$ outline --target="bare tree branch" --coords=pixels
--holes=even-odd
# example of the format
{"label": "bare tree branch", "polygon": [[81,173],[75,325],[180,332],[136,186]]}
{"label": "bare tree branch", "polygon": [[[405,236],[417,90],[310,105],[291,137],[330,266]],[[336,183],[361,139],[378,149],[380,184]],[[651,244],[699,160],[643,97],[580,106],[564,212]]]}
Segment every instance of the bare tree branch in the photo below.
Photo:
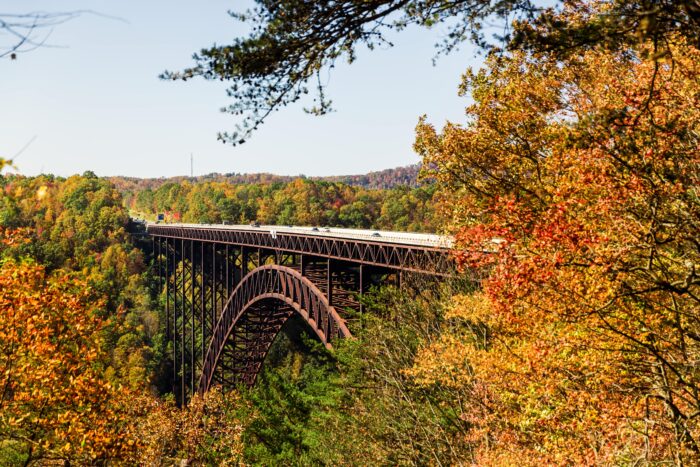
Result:
{"label": "bare tree branch", "polygon": [[76,18],[87,12],[79,10],[65,12],[43,12],[39,11],[19,14],[0,13],[0,58],[9,57],[14,60],[18,53],[25,53],[41,47],[51,46],[46,42],[52,33],[54,27]]}

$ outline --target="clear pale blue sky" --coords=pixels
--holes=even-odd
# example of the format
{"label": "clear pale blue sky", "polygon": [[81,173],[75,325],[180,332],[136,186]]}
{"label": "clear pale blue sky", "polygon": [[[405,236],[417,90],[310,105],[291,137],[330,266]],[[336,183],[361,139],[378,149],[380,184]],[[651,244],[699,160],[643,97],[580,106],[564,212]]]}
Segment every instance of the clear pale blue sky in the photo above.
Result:
{"label": "clear pale blue sky", "polygon": [[235,117],[218,111],[227,104],[226,83],[197,80],[184,83],[163,82],[157,76],[165,69],[176,70],[191,64],[191,53],[214,43],[226,43],[246,30],[226,14],[227,9],[242,10],[249,2],[216,0],[196,1],[21,0],[3,1],[3,13],[88,9],[123,18],[125,22],[87,15],[55,28],[48,42],[61,48],[44,48],[18,56],[18,60],[0,59],[0,156],[11,157],[36,135],[36,139],[16,161],[21,173],[30,175],[41,172],[67,175],[92,170],[99,175],[125,175],[145,177],[169,176],[190,174],[189,153],[194,153],[194,173],[226,172],[322,175],[361,173],[414,163],[419,160],[412,150],[415,125],[419,116],[426,113],[431,122],[441,127],[446,120],[463,121],[467,99],[457,97],[457,87],[465,68],[481,63],[470,44],[432,65],[435,44],[445,32],[444,28],[432,30],[413,28],[392,37],[396,47],[361,53],[353,65],[340,64],[331,73],[328,90],[337,111],[321,118],[303,114],[302,105],[288,107],[275,114],[246,144],[233,148],[215,140],[217,131],[234,128]]}

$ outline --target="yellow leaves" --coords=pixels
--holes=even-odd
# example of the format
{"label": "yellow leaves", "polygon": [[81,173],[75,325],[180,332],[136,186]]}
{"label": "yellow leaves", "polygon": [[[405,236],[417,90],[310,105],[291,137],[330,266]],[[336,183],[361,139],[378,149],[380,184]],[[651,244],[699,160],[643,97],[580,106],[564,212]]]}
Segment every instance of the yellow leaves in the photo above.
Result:
{"label": "yellow leaves", "polygon": [[0,366],[3,370],[4,384],[7,389],[0,397],[4,416],[0,418],[0,431],[9,438],[21,440],[33,438],[42,441],[32,453],[37,459],[45,455],[58,455],[75,460],[79,463],[87,463],[87,459],[108,458],[130,452],[120,447],[129,440],[127,432],[120,438],[110,432],[122,430],[124,420],[120,406],[127,407],[129,400],[120,400],[123,394],[105,382],[96,370],[105,355],[93,349],[100,349],[98,332],[103,323],[88,312],[90,294],[84,292],[85,284],[79,281],[60,276],[47,276],[42,267],[6,262],[0,266],[0,329],[4,329],[3,338],[0,342]]}
{"label": "yellow leaves", "polygon": [[48,190],[48,187],[45,185],[43,185],[37,190],[36,195],[37,200],[41,200],[45,198],[47,194]]}
{"label": "yellow leaves", "polygon": [[415,362],[413,367],[404,371],[406,375],[411,376],[418,384],[427,385],[439,384],[449,387],[461,387],[471,382],[473,378],[470,372],[470,357],[473,352],[473,347],[458,337],[448,335],[441,337],[439,341],[425,347],[417,353]]}
{"label": "yellow leaves", "polygon": [[488,297],[482,292],[476,292],[471,294],[462,294],[453,296],[450,304],[445,313],[445,318],[450,319],[458,319],[488,323],[492,321],[494,315],[494,311],[491,303]]}
{"label": "yellow leaves", "polygon": [[196,394],[187,407],[181,409],[175,406],[173,401],[163,401],[142,396],[135,402],[144,408],[144,413],[137,421],[135,429],[136,437],[139,441],[134,461],[142,464],[153,465],[161,463],[165,459],[182,459],[195,464],[210,463],[212,458],[218,459],[225,465],[238,465],[242,456],[243,444],[241,438],[243,431],[243,423],[235,418],[235,411],[242,402],[239,396],[234,392],[223,394],[219,388],[215,388],[203,397]]}
{"label": "yellow leaves", "polygon": [[[476,103],[468,108],[466,125],[447,124],[439,133],[422,118],[417,129],[415,149],[421,154],[428,172],[440,182],[440,192],[457,245],[456,257],[465,267],[488,266],[482,292],[454,297],[448,307],[442,336],[422,349],[409,373],[418,384],[440,384],[462,389],[471,404],[464,415],[495,449],[480,460],[515,459],[504,451],[525,452],[558,463],[611,463],[650,441],[646,459],[665,460],[669,451],[685,449],[676,434],[680,430],[694,440],[700,439],[700,424],[694,420],[700,383],[695,363],[700,358],[698,315],[699,284],[690,285],[700,260],[695,239],[700,222],[696,192],[700,179],[697,130],[700,126],[700,51],[674,38],[669,44],[674,62],[646,60],[648,44],[622,55],[593,48],[562,63],[546,57],[513,53],[490,58],[485,71],[466,73],[462,90],[469,89]],[[643,414],[639,402],[651,397],[664,409]],[[485,249],[494,238],[505,239],[499,248]],[[629,429],[630,425],[644,426],[644,437]],[[669,419],[671,413],[682,413],[682,421]]]}

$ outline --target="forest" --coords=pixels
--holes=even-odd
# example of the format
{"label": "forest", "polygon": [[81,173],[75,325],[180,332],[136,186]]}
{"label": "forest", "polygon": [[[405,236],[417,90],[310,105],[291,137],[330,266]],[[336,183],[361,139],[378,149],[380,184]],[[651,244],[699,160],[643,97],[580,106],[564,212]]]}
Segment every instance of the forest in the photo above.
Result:
{"label": "forest", "polygon": [[224,182],[237,185],[244,184],[288,183],[298,179],[326,182],[338,182],[348,185],[361,187],[367,189],[388,189],[401,186],[414,188],[425,182],[419,179],[420,163],[406,166],[383,170],[360,175],[355,175],[316,177],[308,177],[303,175],[295,176],[283,176],[266,173],[243,174],[239,173],[212,173],[204,175],[189,177],[184,176],[164,178],[139,178],[119,176],[108,177],[121,192],[138,192],[148,189],[154,190],[166,183],[180,183],[185,181],[196,182]]}
{"label": "forest", "polygon": [[112,179],[116,187],[120,189],[126,206],[135,215],[154,220],[157,213],[163,213],[166,221],[193,223],[218,223],[245,224],[256,221],[264,224],[326,226],[426,232],[438,231],[435,208],[438,203],[433,184],[413,188],[402,184],[389,189],[368,189],[339,182],[298,178],[287,182],[275,181],[248,183],[239,183],[228,181],[164,181],[154,188]]}
{"label": "forest", "polygon": [[[458,92],[471,98],[464,120],[438,128],[419,117],[413,147],[422,160],[418,181],[375,184],[342,179],[227,176],[149,180],[97,177],[92,171],[69,177],[0,175],[0,465],[696,465],[700,464],[700,5],[697,1],[561,1],[558,8],[537,8],[528,1],[341,1],[325,7],[319,2],[262,2],[241,18],[252,25],[250,35],[197,53],[192,68],[163,74],[164,79],[224,79],[232,83],[230,113],[244,117],[239,130],[219,136],[226,143],[243,144],[271,112],[314,90],[314,79],[340,58],[352,61],[356,46],[376,46],[388,29],[442,24],[452,28],[441,51],[448,54],[463,40],[478,43],[487,55],[482,67],[465,71]],[[152,261],[126,231],[130,216],[151,219],[164,212],[167,222],[240,223],[350,227],[443,233],[455,238],[451,253],[459,272],[441,283],[412,275],[400,286],[378,287],[363,296],[364,311],[352,325],[353,336],[328,349],[310,334],[303,320],[292,318],[278,335],[254,387],[217,388],[181,407],[170,392],[171,350],[164,334],[164,296],[153,277]],[[495,45],[483,36],[485,24],[499,18],[511,26]],[[316,114],[332,110],[324,88],[318,84]]]}

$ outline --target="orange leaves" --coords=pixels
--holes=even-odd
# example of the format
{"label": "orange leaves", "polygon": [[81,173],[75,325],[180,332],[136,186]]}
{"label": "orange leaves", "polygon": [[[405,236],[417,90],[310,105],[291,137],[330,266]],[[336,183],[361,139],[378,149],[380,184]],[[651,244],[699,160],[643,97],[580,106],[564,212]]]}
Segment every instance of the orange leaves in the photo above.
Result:
{"label": "orange leaves", "polygon": [[423,349],[410,373],[418,383],[461,385],[469,402],[463,416],[475,425],[474,436],[481,435],[480,461],[486,463],[510,462],[520,456],[555,463],[615,463],[637,458],[647,460],[700,459],[700,423],[694,419],[700,404],[700,379],[694,368],[700,353],[700,300],[700,252],[696,246],[700,213],[696,187],[700,184],[699,124],[700,51],[679,41],[669,45],[675,63],[644,61],[646,50],[629,51],[625,56],[593,49],[562,63],[545,56],[492,56],[487,63],[488,71],[466,73],[465,82],[476,102],[467,109],[467,126],[447,125],[440,134],[422,121],[418,125],[416,146],[431,174],[440,182],[444,199],[453,206],[450,220],[457,244],[456,258],[465,268],[484,267],[490,272],[481,292],[468,299],[457,296],[447,315],[450,323],[441,339]]}
{"label": "orange leaves", "polygon": [[31,458],[56,457],[86,462],[90,459],[109,458],[122,455],[129,435],[128,431],[116,436],[124,420],[120,390],[109,385],[101,376],[98,370],[103,363],[103,356],[95,350],[100,348],[98,334],[102,324],[89,309],[94,298],[84,282],[69,279],[64,276],[47,277],[42,267],[6,262],[0,268],[0,367],[2,374],[0,401],[0,429],[6,439],[13,439],[21,443],[31,440],[41,441],[41,449],[36,444]]}
{"label": "orange leaves", "polygon": [[28,238],[29,234],[28,229],[8,229],[0,226],[0,245],[4,245],[8,247],[14,247],[23,244],[30,242]]}

